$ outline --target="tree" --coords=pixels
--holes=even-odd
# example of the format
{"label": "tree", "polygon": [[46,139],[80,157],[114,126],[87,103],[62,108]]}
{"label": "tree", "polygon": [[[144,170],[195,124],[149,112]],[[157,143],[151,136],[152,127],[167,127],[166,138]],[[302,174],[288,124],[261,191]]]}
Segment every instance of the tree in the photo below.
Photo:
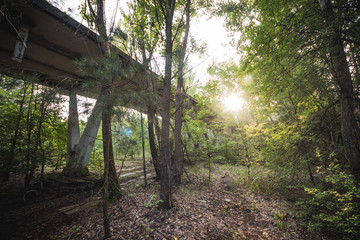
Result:
{"label": "tree", "polygon": [[[186,50],[180,47],[186,47],[188,39],[188,31],[184,29],[189,28],[190,14],[190,1],[185,8],[185,1],[169,1],[165,2],[161,1],[156,1],[150,2],[137,0],[131,5],[133,13],[126,17],[127,26],[133,27],[128,32],[131,37],[129,41],[132,44],[126,49],[131,49],[136,59],[136,53],[140,53],[142,61],[145,67],[149,67],[155,50],[160,48],[161,39],[165,44],[163,52],[165,57],[165,64],[163,82],[163,95],[161,101],[161,111],[162,121],[161,136],[157,138],[160,142],[160,162],[157,161],[157,151],[155,142],[154,125],[157,130],[158,128],[156,124],[157,120],[154,114],[156,110],[153,104],[155,99],[153,95],[149,94],[149,99],[148,110],[150,146],[155,167],[157,174],[160,173],[161,189],[161,198],[164,202],[164,206],[171,207],[171,186],[174,179],[170,176],[174,171],[172,164],[176,162],[177,179],[181,178],[182,161],[177,157],[178,161],[171,162],[170,157],[171,153],[170,146],[170,102],[172,98],[172,84],[171,80],[175,76],[173,67],[175,46],[179,46],[179,51],[180,55],[178,58],[179,67],[178,71],[179,81],[179,93],[184,94],[182,85],[184,62]],[[178,99],[177,113],[176,128],[180,130],[176,134],[176,140],[181,136],[181,126],[179,122],[182,112],[181,108],[182,104],[182,99]],[[150,91],[155,87],[156,82],[152,81],[153,75],[151,75],[146,85]],[[182,144],[181,137],[177,144],[177,156],[182,155]],[[179,44],[181,33],[187,32],[183,40],[183,44]],[[179,15],[174,20],[174,11],[179,8]],[[188,16],[184,25],[184,13],[187,12]]]}
{"label": "tree", "polygon": [[328,52],[330,53],[333,75],[339,87],[341,116],[341,129],[344,147],[345,149],[345,155],[351,166],[352,173],[360,180],[360,157],[359,134],[359,128],[356,122],[357,121],[354,114],[354,98],[352,78],[347,60],[343,42],[341,29],[337,26],[344,20],[336,17],[332,4],[329,0],[319,0],[319,3],[322,14],[327,26],[329,34]]}
{"label": "tree", "polygon": [[[20,127],[21,120],[23,116],[23,112],[27,90],[29,86],[28,84],[24,84],[23,89],[22,95],[19,102],[19,109],[15,118],[16,119],[14,129],[14,131],[11,142],[10,150],[9,154],[2,153],[4,154],[1,155],[6,156],[6,160],[4,161],[2,169],[3,169],[2,176],[2,180],[4,181],[8,181],[10,177],[10,174],[14,164],[16,146],[19,139]],[[4,124],[2,124],[2,126],[7,126]],[[4,115],[3,118],[4,120]]]}
{"label": "tree", "polygon": [[56,91],[36,84],[29,79],[25,81],[10,78],[5,76],[1,76],[1,126],[2,134],[0,140],[1,145],[0,149],[1,155],[0,162],[1,170],[1,174],[6,180],[10,178],[11,174],[19,174],[25,176],[24,183],[25,188],[29,186],[37,170],[42,176],[45,170],[45,166],[55,167],[56,169],[61,167],[65,150],[64,146],[66,137],[66,124],[64,123],[60,113],[60,103],[64,100],[60,97],[56,96]]}
{"label": "tree", "polygon": [[175,99],[175,147],[174,160],[172,164],[173,166],[173,173],[174,183],[179,184],[181,183],[181,177],[183,173],[183,149],[182,134],[183,112],[183,97],[185,93],[183,89],[184,89],[184,72],[185,58],[190,26],[190,18],[191,0],[187,0],[185,9],[186,13],[185,33],[182,42],[181,48],[180,48],[177,78],[178,79],[177,84]]}
{"label": "tree", "polygon": [[[341,155],[345,156],[351,166],[351,170],[356,177],[358,169],[358,133],[354,111],[354,99],[352,83],[355,79],[356,75],[349,72],[347,58],[354,67],[354,73],[359,72],[353,56],[358,56],[358,50],[354,45],[353,41],[358,23],[355,12],[358,7],[356,2],[346,3],[340,0],[333,9],[329,1],[322,1],[318,3],[311,1],[271,1],[273,2],[257,1],[250,3],[232,3],[222,5],[220,12],[225,15],[229,29],[236,30],[244,29],[242,38],[238,43],[238,48],[245,56],[237,74],[240,80],[240,84],[248,93],[251,101],[256,104],[256,112],[263,114],[262,120],[268,118],[275,122],[283,122],[299,125],[301,121],[306,121],[309,128],[300,135],[307,136],[312,132],[319,132],[317,136],[324,136],[324,139],[332,139],[331,134],[337,133],[336,126],[329,131],[318,131],[334,124],[335,119],[329,113],[335,111],[338,106],[341,110],[341,137],[345,151]],[[309,121],[315,117],[329,120],[327,127],[323,122]],[[335,19],[333,12],[336,8]],[[316,129],[315,124],[319,124]]]}
{"label": "tree", "polygon": [[[154,124],[156,120],[156,94],[154,86],[158,78],[148,70],[152,69],[151,63],[155,52],[159,47],[160,31],[162,28],[163,18],[156,13],[158,10],[152,2],[142,0],[138,0],[129,5],[131,12],[128,14],[123,13],[124,17],[123,23],[128,37],[127,46],[120,46],[132,56],[136,59],[141,59],[145,71],[147,71],[146,79],[142,79],[139,85],[141,86],[147,100],[146,106],[142,106],[144,101],[139,101],[142,110],[147,109],[150,150],[156,174],[156,179],[160,180],[160,168],[158,152],[154,129]],[[159,147],[160,139],[157,139]],[[140,57],[136,56],[139,51]]]}
{"label": "tree", "polygon": [[[111,124],[111,117],[114,99],[112,95],[113,93],[112,84],[114,80],[113,72],[110,69],[110,72],[105,72],[106,76],[101,84],[101,94],[104,99],[104,105],[102,109],[102,120],[103,142],[104,168],[104,179],[103,202],[103,214],[105,238],[111,237],[108,215],[108,200],[109,196],[108,191],[110,190],[112,195],[116,197],[121,197],[121,191],[119,181],[117,177],[114,161],[114,156],[112,143]],[[114,64],[108,62],[108,60],[117,61],[112,54],[111,49],[111,44],[106,29],[105,12],[104,5],[106,0],[100,0],[96,1],[96,14],[89,0],[85,4],[90,10],[90,15],[95,24],[97,30],[99,34],[99,38],[98,38],[101,50],[104,57],[103,62],[105,68],[110,68]],[[107,67],[106,64],[110,64]]]}
{"label": "tree", "polygon": [[165,73],[163,81],[162,113],[161,142],[161,150],[160,154],[161,164],[160,195],[160,197],[163,202],[163,206],[166,208],[171,208],[173,205],[172,199],[171,168],[170,135],[170,112],[171,90],[172,69],[173,51],[173,35],[172,31],[175,6],[176,0],[168,0],[165,3],[159,0],[159,6],[165,19]]}

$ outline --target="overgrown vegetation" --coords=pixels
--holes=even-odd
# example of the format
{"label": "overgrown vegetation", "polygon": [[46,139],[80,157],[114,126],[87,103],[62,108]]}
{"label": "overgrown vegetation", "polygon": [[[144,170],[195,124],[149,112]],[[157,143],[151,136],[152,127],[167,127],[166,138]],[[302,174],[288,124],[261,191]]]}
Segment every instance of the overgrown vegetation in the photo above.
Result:
{"label": "overgrown vegetation", "polygon": [[[141,60],[147,74],[157,63],[154,56],[159,52],[166,64],[165,70],[159,70],[159,78],[151,76],[147,82],[136,82],[141,86],[138,92],[123,92],[124,102],[136,105],[140,111],[149,113],[143,124],[148,127],[143,131],[139,111],[115,106],[107,92],[108,113],[114,117],[108,124],[108,159],[119,161],[141,155],[143,136],[147,156],[152,156],[156,173],[162,187],[160,199],[153,194],[144,205],[150,211],[156,206],[164,204],[168,208],[173,206],[172,190],[176,187],[170,175],[183,173],[173,166],[192,166],[192,171],[206,178],[202,183],[209,186],[213,182],[214,165],[227,174],[220,176],[228,189],[245,188],[249,191],[269,197],[278,197],[286,200],[297,207],[295,213],[309,231],[320,232],[343,239],[357,239],[360,234],[360,151],[359,112],[360,54],[359,41],[360,25],[359,16],[360,6],[358,1],[296,0],[281,1],[271,0],[212,2],[195,2],[189,11],[190,1],[154,1],[162,6],[139,0],[130,5],[129,14],[125,16],[123,25],[128,29],[111,33],[107,41],[116,40],[116,45],[133,57]],[[66,131],[65,114],[60,110],[64,100],[52,89],[45,88],[30,81],[22,81],[1,75],[0,148],[0,173],[3,181],[8,181],[11,175],[24,175],[24,186],[28,187],[37,173],[43,176],[47,167],[57,170],[64,166],[66,155]],[[176,86],[182,97],[190,86],[181,86],[193,80],[191,74],[183,74],[183,70],[188,69],[185,54],[204,51],[191,39],[191,49],[185,50],[187,38],[181,38],[189,29],[185,19],[202,7],[225,19],[228,30],[232,33],[241,33],[241,37],[233,39],[240,62],[230,61],[217,64],[208,69],[211,79],[203,85],[188,90],[194,92],[195,105],[186,106],[190,100],[177,100],[173,106]],[[113,88],[121,92],[114,82],[115,76],[126,76],[136,70],[118,68],[117,54],[104,60],[101,66],[105,70],[99,71],[97,62],[87,58],[78,62],[82,71],[86,76],[106,82],[110,80]],[[89,167],[100,173],[104,172],[103,133],[99,130]],[[223,97],[234,92],[243,98],[242,108],[224,111]],[[282,230],[288,227],[285,211],[273,211],[273,217],[278,228]],[[160,82],[165,82],[166,97],[161,111],[154,86]],[[150,238],[155,222],[145,217],[141,223],[146,232],[143,238]],[[81,231],[81,226],[74,225],[69,231],[75,233]],[[181,125],[176,124],[175,117],[180,111]],[[90,7],[96,3],[89,1],[84,5]],[[182,78],[177,85],[171,79]],[[180,145],[180,159],[175,153]],[[223,235],[233,237],[231,230]],[[174,133],[180,125],[180,135]],[[226,206],[222,214],[228,214]]]}
{"label": "overgrown vegetation", "polygon": [[30,81],[26,82],[0,75],[1,81],[0,95],[1,99],[0,125],[1,129],[0,142],[0,162],[1,176],[3,180],[9,180],[10,174],[16,174],[25,175],[24,186],[28,187],[33,177],[38,174],[43,175],[46,167],[50,167],[56,169],[61,169],[66,155],[66,136],[67,128],[61,113],[61,105],[64,100],[56,94],[56,91],[38,85]]}

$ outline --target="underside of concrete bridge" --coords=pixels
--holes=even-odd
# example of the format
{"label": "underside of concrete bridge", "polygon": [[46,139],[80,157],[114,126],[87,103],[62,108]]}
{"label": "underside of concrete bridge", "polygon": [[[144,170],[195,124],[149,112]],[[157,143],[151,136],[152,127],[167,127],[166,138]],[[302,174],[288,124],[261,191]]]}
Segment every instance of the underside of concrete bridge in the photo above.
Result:
{"label": "underside of concrete bridge", "polygon": [[[75,62],[83,57],[87,57],[96,61],[100,60],[102,56],[98,41],[98,35],[44,0],[1,0],[0,27],[0,69],[1,73],[11,76],[17,77],[21,76],[26,77],[30,75],[35,76],[40,83],[52,87],[58,87],[62,89],[73,90],[75,89],[78,94],[89,97],[96,98],[99,91],[96,87],[91,89],[82,87],[86,81],[93,81],[84,77]],[[120,50],[114,47],[114,50],[118,56],[119,67],[130,69],[126,77],[117,78],[115,82],[115,87],[120,87],[136,91],[140,90],[139,84],[139,80],[152,75],[156,80],[157,76],[146,69],[139,63]],[[154,87],[156,92],[161,95],[161,91],[162,86],[161,82],[155,81]]]}
{"label": "underside of concrete bridge", "polygon": [[[101,121],[101,116],[104,100],[100,93],[101,83],[96,84],[97,79],[93,79],[81,71],[76,62],[84,58],[90,59],[100,64],[103,56],[100,48],[97,34],[64,13],[44,0],[1,0],[0,5],[0,73],[12,77],[25,80],[30,79],[40,84],[59,89],[62,94],[69,95],[68,140],[67,146],[68,156],[66,169],[70,170],[72,175],[77,172],[81,175],[84,169],[86,170]],[[151,78],[154,92],[158,103],[161,97],[161,79],[155,74],[114,46],[112,50],[115,53],[118,69],[126,69],[126,74],[114,78],[112,89],[124,91],[139,92],[144,89],[144,82]],[[76,94],[97,99],[84,132],[80,135],[78,116]],[[139,110],[141,100],[128,101],[123,97],[114,96],[115,105],[125,105]],[[88,82],[92,82],[92,87],[88,87]]]}
{"label": "underside of concrete bridge", "polygon": [[[40,84],[60,89],[61,93],[70,96],[69,106],[68,135],[68,158],[67,167],[72,168],[84,168],[88,163],[101,120],[101,111],[102,107],[100,89],[101,83],[93,87],[85,87],[87,82],[96,80],[82,74],[76,61],[85,57],[101,63],[102,55],[97,34],[47,2],[43,0],[0,0],[0,73],[12,77],[25,80],[30,78]],[[159,77],[113,45],[112,51],[116,53],[119,68],[127,69],[127,74],[115,78],[112,88],[136,92],[144,91],[144,83],[151,79],[153,91],[155,95],[155,104],[161,107],[160,101],[162,94],[162,81]],[[80,135],[78,119],[76,95],[80,95],[97,99],[96,103],[84,132]],[[122,105],[139,110],[145,100],[129,101],[122,98],[117,98],[115,105]],[[187,105],[196,106],[196,101],[187,95]]]}

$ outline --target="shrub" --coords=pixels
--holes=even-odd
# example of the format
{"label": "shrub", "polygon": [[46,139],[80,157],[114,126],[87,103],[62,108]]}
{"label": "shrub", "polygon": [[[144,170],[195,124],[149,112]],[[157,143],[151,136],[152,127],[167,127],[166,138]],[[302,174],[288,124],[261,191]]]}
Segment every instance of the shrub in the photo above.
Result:
{"label": "shrub", "polygon": [[324,184],[311,188],[304,188],[309,197],[297,203],[302,209],[302,216],[308,220],[307,226],[309,230],[317,230],[333,234],[344,239],[356,239],[360,233],[360,191],[359,184],[353,178],[353,176],[342,170],[339,165],[333,163],[323,170],[320,167],[317,172],[324,177]]}

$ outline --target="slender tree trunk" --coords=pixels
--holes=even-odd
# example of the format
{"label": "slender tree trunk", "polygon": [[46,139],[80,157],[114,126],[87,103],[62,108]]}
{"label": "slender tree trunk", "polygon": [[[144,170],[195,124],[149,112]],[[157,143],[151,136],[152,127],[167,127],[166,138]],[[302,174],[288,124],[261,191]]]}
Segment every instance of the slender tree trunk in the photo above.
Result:
{"label": "slender tree trunk", "polygon": [[[156,175],[155,178],[156,180],[160,180],[161,171],[160,166],[159,160],[158,151],[156,144],[154,126],[159,128],[155,114],[155,104],[154,106],[155,98],[153,84],[151,76],[149,79],[148,77],[148,85],[149,95],[154,97],[149,99],[148,110],[148,123],[149,141],[150,149],[153,163],[155,170]],[[160,143],[160,129],[157,129],[158,139],[158,143]],[[161,144],[159,144],[159,148],[160,148]]]}
{"label": "slender tree trunk", "polygon": [[[40,117],[38,121],[37,128],[35,143],[33,150],[32,156],[32,160],[30,166],[30,171],[28,179],[29,184],[30,183],[34,175],[34,172],[37,166],[38,166],[38,162],[37,160],[39,157],[38,151],[41,146],[41,134],[44,120],[47,108],[47,107],[45,104],[45,99],[42,99],[42,101],[39,107]],[[35,109],[36,111],[37,102],[35,99]]]}
{"label": "slender tree trunk", "polygon": [[[115,159],[114,155],[112,139],[112,132],[110,131],[110,146],[109,165],[108,177],[109,179],[109,186],[110,198],[113,199],[118,199],[122,197],[122,193],[118,176],[117,175],[115,163]],[[111,114],[110,116],[110,129],[111,131]]]}
{"label": "slender tree trunk", "polygon": [[154,122],[155,131],[158,142],[159,147],[157,148],[161,149],[161,130],[158,117],[157,117],[154,112],[154,119],[153,124]]}
{"label": "slender tree trunk", "polygon": [[30,182],[30,178],[29,171],[30,173],[31,155],[31,138],[33,126],[33,120],[31,115],[32,107],[31,108],[34,91],[34,84],[31,84],[31,93],[28,105],[27,117],[26,121],[27,137],[27,148],[26,155],[25,176],[24,187],[26,188],[29,186]]}
{"label": "slender tree trunk", "polygon": [[[41,172],[40,170],[41,176],[40,174],[41,182],[41,190],[43,190],[43,184],[42,180],[44,179],[44,169],[46,161],[45,155],[45,151],[43,146],[42,143],[41,138],[39,138],[39,146],[38,145],[40,152],[41,150]],[[41,127],[44,120],[46,113],[48,105],[46,103],[46,99],[41,100],[43,101],[43,106],[41,116]],[[40,137],[40,131],[39,133],[39,137]]]}
{"label": "slender tree trunk", "polygon": [[175,116],[175,150],[173,166],[173,179],[175,184],[181,184],[181,179],[183,172],[183,158],[182,137],[182,133],[181,133],[183,117],[183,86],[185,58],[186,51],[189,32],[190,24],[190,10],[191,0],[187,0],[186,9],[186,26],[185,33],[182,44],[179,61],[179,65],[178,80],[177,84],[175,108],[176,109]]}
{"label": "slender tree trunk", "polygon": [[163,87],[163,91],[162,106],[163,106],[162,113],[161,143],[161,169],[160,192],[160,197],[163,202],[163,206],[166,208],[170,208],[173,206],[172,199],[171,172],[170,144],[170,105],[171,89],[172,67],[172,57],[173,53],[172,48],[172,25],[175,6],[175,0],[167,0],[164,8],[166,25],[165,30],[166,35],[165,52],[166,56],[165,63],[165,74]]}
{"label": "slender tree trunk", "polygon": [[[113,76],[110,76],[106,81],[102,83],[102,89],[104,89],[105,107],[102,116],[103,138],[104,165],[108,164],[108,171],[104,172],[105,186],[110,184],[111,189],[113,197],[121,197],[121,191],[119,182],[117,176],[114,161],[114,156],[112,144],[111,124],[112,104],[113,101],[111,92],[112,90]],[[97,0],[97,11],[95,19],[97,29],[99,33],[100,37],[99,39],[100,47],[105,58],[111,58],[111,48],[109,39],[106,31],[105,10],[104,8],[105,0]],[[105,238],[110,237],[110,229],[109,225],[107,201],[108,201],[107,190],[104,189],[104,209],[103,207],[104,220]]]}
{"label": "slender tree trunk", "polygon": [[103,200],[103,211],[104,233],[104,238],[109,238],[111,235],[110,228],[110,224],[108,214],[108,207],[109,195],[108,191],[109,187],[109,162],[111,149],[111,125],[108,123],[111,123],[111,109],[108,104],[108,106],[102,113],[102,123],[103,145],[104,167],[104,177]]}
{"label": "slender tree trunk", "polygon": [[144,179],[144,183],[146,187],[147,185],[147,180],[146,167],[145,150],[145,145],[144,134],[143,117],[142,112],[140,113],[141,115],[141,126],[142,142],[142,147],[143,163],[143,167]]}
{"label": "slender tree trunk", "polygon": [[148,124],[149,140],[150,148],[152,159],[154,166],[156,175],[155,178],[156,180],[160,180],[160,167],[159,162],[158,153],[155,141],[154,124],[154,120],[155,116],[153,106],[150,104],[149,103],[148,110]]}
{"label": "slender tree trunk", "polygon": [[[109,129],[103,137],[104,145],[103,147],[104,151],[104,162],[109,162],[109,168],[108,175],[111,193],[112,198],[119,198],[122,196],[121,189],[119,181],[117,177],[115,165],[114,161],[114,157],[112,140],[111,125],[111,118],[113,103],[113,97],[111,93],[112,91],[112,86],[113,78],[111,75],[103,84],[102,88],[104,89],[105,104],[104,109],[106,113],[102,115],[102,126],[105,126]],[[104,6],[105,0],[97,1],[97,7],[96,24],[100,37],[99,41],[100,45],[103,55],[107,58],[111,58],[111,49],[110,42],[107,35],[106,28],[105,13]],[[107,148],[105,145],[105,143],[110,145]],[[110,152],[105,154],[105,151],[109,151]],[[105,156],[109,158],[105,160]]]}
{"label": "slender tree trunk", "polygon": [[[155,100],[155,95],[153,85],[153,81],[151,72],[147,78],[147,91],[149,95],[149,100],[147,108],[148,112],[148,124],[149,140],[150,148],[152,159],[156,174],[155,179],[158,180],[160,179],[160,169],[158,159],[158,152],[155,141],[154,128],[155,108],[154,104]],[[143,64],[145,68],[148,68],[151,60],[152,53],[148,54],[151,56],[147,57],[146,53],[145,44],[144,40],[140,40],[139,43],[142,55]],[[145,32],[145,26],[142,26],[142,31]]]}
{"label": "slender tree trunk", "polygon": [[341,34],[338,25],[335,14],[332,8],[330,0],[319,0],[319,4],[324,18],[330,30],[330,44],[329,48],[330,56],[332,60],[334,68],[334,76],[338,83],[340,90],[341,123],[341,130],[346,157],[350,164],[352,172],[357,179],[360,179],[360,160],[359,137],[359,129],[354,115],[353,92],[353,86],[349,67],[341,38]]}
{"label": "slender tree trunk", "polygon": [[10,177],[10,175],[15,157],[15,151],[19,134],[21,120],[23,115],[23,107],[25,102],[26,94],[27,90],[29,86],[25,82],[23,91],[22,100],[21,98],[18,114],[18,116],[16,120],[15,130],[11,145],[10,154],[7,159],[5,164],[5,168],[3,174],[2,180],[4,181],[8,181]]}
{"label": "slender tree trunk", "polygon": [[[103,202],[103,211],[104,233],[104,239],[111,237],[110,224],[108,216],[108,204],[109,196],[108,192],[109,182],[109,164],[111,156],[112,145],[111,132],[111,111],[112,107],[109,101],[109,93],[110,89],[111,79],[110,79],[105,83],[103,83],[102,88],[104,91],[105,104],[102,113],[102,121],[103,143],[104,167],[104,179]],[[104,6],[105,0],[98,0],[97,3],[96,26],[100,36],[99,41],[102,52],[105,57],[110,57],[110,49],[108,45],[107,36],[104,17],[105,13]],[[91,5],[89,3],[89,8]]]}

